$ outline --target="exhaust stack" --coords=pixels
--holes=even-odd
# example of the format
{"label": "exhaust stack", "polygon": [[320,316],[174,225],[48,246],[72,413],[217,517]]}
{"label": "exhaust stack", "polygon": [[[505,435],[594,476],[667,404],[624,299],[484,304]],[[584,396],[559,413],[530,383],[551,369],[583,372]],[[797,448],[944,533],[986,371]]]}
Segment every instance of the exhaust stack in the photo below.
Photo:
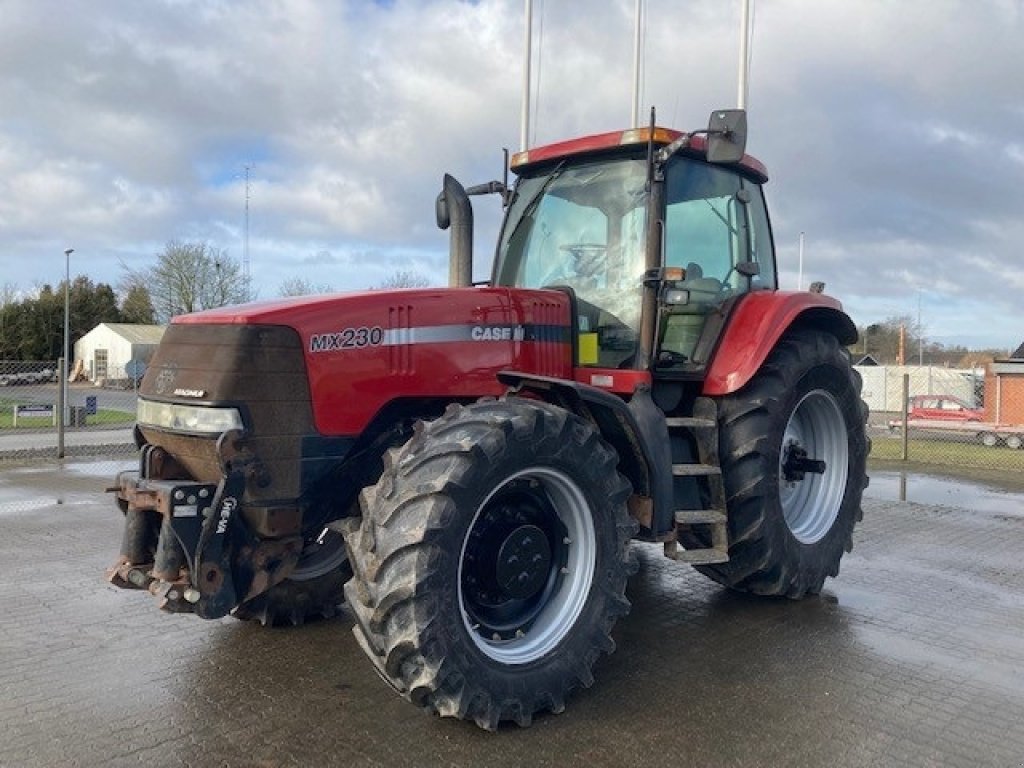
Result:
{"label": "exhaust stack", "polygon": [[445,174],[443,181],[443,188],[436,201],[437,226],[443,230],[451,227],[449,271],[449,287],[467,287],[472,284],[473,212],[466,190],[451,174]]}

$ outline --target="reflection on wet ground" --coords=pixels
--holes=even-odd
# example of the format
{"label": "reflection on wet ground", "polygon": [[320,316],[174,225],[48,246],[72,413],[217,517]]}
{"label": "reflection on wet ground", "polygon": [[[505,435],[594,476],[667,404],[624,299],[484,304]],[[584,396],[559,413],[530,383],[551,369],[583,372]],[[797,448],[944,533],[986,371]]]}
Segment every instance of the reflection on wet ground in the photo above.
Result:
{"label": "reflection on wet ground", "polygon": [[[117,555],[121,522],[109,496],[100,493],[108,475],[94,467],[59,476],[40,470],[0,478],[0,486],[15,496],[50,500],[0,517],[0,766],[39,766],[427,766],[706,766],[1011,766],[1024,760],[1024,571],[1024,517],[1013,513],[867,499],[851,553],[821,597],[798,602],[757,598],[728,591],[690,568],[665,559],[655,546],[637,544],[642,566],[627,590],[634,610],[614,628],[618,652],[597,664],[595,686],[576,692],[563,715],[538,717],[530,731],[508,726],[491,735],[467,724],[425,716],[394,694],[375,674],[353,637],[348,616],[296,629],[267,630],[229,618],[214,622],[158,612],[150,595],[119,590],[102,581],[102,571]],[[889,492],[886,483],[876,472],[871,493]],[[54,486],[63,484],[63,503],[54,502]]]}
{"label": "reflection on wet ground", "polygon": [[1024,493],[1002,489],[996,486],[973,481],[928,474],[875,470],[870,473],[871,477],[870,484],[865,493],[866,498],[888,501],[907,501],[915,503],[974,510],[984,512],[1024,517]]}

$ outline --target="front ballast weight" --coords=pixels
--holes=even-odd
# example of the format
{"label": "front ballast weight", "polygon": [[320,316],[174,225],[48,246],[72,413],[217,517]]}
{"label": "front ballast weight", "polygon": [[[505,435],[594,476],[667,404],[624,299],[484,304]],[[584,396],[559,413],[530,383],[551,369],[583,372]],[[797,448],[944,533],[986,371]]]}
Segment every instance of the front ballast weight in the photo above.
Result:
{"label": "front ballast weight", "polygon": [[[109,582],[122,588],[145,589],[158,598],[159,608],[172,612],[191,612],[208,619],[224,617],[239,605],[279,582],[295,567],[302,553],[303,541],[301,536],[259,541],[239,517],[240,502],[248,479],[260,476],[258,461],[230,459],[222,463],[223,476],[218,483],[205,483],[182,479],[163,479],[158,476],[175,463],[160,447],[145,445],[141,453],[139,470],[119,473],[114,491],[126,516],[119,560],[106,574]],[[218,453],[227,442],[227,432],[218,443]]]}

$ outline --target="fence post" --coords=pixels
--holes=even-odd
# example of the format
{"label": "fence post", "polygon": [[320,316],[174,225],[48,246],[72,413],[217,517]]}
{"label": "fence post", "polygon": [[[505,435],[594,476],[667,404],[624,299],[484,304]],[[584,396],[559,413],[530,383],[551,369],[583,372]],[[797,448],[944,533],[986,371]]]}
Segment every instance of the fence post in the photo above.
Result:
{"label": "fence post", "polygon": [[902,461],[908,461],[908,439],[909,431],[908,424],[910,388],[910,377],[909,373],[903,373],[903,379],[901,412],[902,426]]}
{"label": "fence post", "polygon": [[57,398],[58,402],[57,407],[57,457],[62,459],[65,455],[65,403],[64,399],[65,385],[65,376],[66,376],[63,357],[58,358],[58,387]]}

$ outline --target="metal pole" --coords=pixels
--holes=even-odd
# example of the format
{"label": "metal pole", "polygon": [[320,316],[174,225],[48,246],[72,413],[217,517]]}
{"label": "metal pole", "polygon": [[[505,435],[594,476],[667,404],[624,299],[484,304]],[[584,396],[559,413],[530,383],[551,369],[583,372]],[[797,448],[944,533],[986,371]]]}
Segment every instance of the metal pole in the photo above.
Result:
{"label": "metal pole", "polygon": [[58,359],[58,375],[60,380],[57,392],[57,404],[55,412],[55,417],[57,429],[57,458],[64,458],[65,454],[65,423],[64,416],[66,392],[66,368],[64,364],[64,358]]}
{"label": "metal pole", "polygon": [[[69,288],[70,284],[69,275],[70,254],[74,252],[74,248],[68,248],[64,250],[66,266],[65,278],[64,325],[63,342],[62,393],[61,425],[59,442],[63,443],[63,427],[68,421],[68,394],[70,330],[69,313],[70,306],[69,301]],[[63,446],[61,445],[60,456],[63,457]]]}
{"label": "metal pole", "polygon": [[923,330],[921,322],[921,292],[918,290],[918,302],[917,323],[917,327],[919,346],[919,366],[923,366]]}
{"label": "metal pole", "polygon": [[739,109],[746,109],[748,86],[748,72],[750,25],[750,0],[742,0],[741,23],[738,70],[738,92],[737,101]]}
{"label": "metal pole", "polygon": [[804,261],[804,249],[805,233],[801,231],[799,237],[798,277],[798,291],[802,290],[803,263]]}
{"label": "metal pole", "polygon": [[909,373],[904,373],[902,384],[902,402],[901,409],[902,431],[902,446],[901,457],[903,461],[908,461],[908,451],[909,431],[908,426],[910,387],[910,377]]}
{"label": "metal pole", "polygon": [[250,292],[251,280],[250,250],[249,245],[250,189],[250,164],[245,164],[245,206],[244,229],[243,268],[243,275],[244,293],[243,300],[247,302],[251,300]]}
{"label": "metal pole", "polygon": [[643,0],[635,0],[634,41],[633,86],[630,127],[639,127],[641,68],[642,24]]}
{"label": "metal pole", "polygon": [[523,71],[521,117],[521,129],[520,152],[528,149],[528,136],[530,115],[531,65],[532,53],[531,49],[532,37],[532,0],[525,0],[524,66]]}

